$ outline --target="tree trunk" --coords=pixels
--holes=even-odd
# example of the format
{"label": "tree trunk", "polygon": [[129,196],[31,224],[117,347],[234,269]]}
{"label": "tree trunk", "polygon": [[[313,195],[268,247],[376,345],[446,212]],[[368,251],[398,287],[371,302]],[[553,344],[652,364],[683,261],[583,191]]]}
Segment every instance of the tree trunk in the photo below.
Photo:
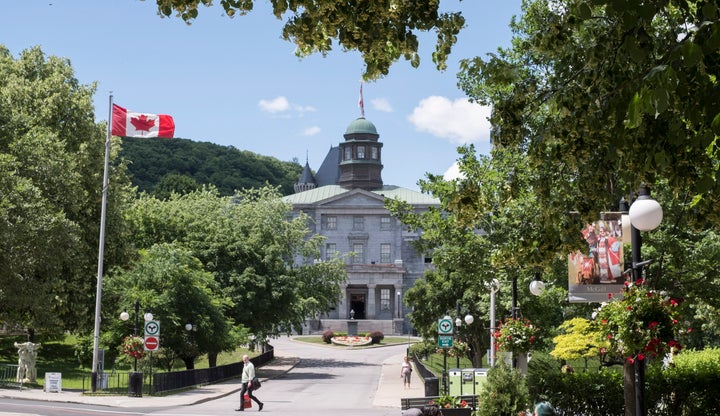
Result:
{"label": "tree trunk", "polygon": [[195,357],[183,357],[183,359],[182,359],[185,365],[187,370],[191,370],[195,368],[194,365],[195,361]]}
{"label": "tree trunk", "polygon": [[635,375],[634,364],[628,363],[626,360],[624,364],[624,398],[625,416],[635,416]]}
{"label": "tree trunk", "polygon": [[208,355],[208,364],[210,368],[218,366],[217,365],[217,359],[218,353],[216,352],[209,352]]}

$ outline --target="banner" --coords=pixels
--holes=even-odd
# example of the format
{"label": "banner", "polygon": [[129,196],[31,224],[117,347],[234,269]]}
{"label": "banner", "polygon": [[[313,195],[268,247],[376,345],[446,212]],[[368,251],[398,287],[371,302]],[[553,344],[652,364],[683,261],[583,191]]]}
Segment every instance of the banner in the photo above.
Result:
{"label": "banner", "polygon": [[[568,278],[569,302],[603,302],[608,300],[610,294],[621,297],[623,287],[626,277],[626,271],[624,267],[623,244],[630,243],[630,231],[623,232],[624,225],[629,229],[629,217],[619,212],[601,213],[601,219],[585,226],[582,230],[582,234],[588,245],[586,250],[578,250],[568,255]],[[627,235],[627,242],[623,239]]]}

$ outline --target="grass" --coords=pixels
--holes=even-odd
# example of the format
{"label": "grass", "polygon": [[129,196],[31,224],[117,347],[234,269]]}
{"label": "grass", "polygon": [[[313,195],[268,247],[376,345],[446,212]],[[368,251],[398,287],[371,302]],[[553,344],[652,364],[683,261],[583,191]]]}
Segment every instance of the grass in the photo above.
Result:
{"label": "grass", "polygon": [[[45,372],[61,373],[63,389],[89,389],[91,368],[81,365],[75,354],[74,345],[78,342],[73,335],[67,335],[63,339],[55,340],[44,340],[39,337],[35,340],[42,345],[37,357],[37,382],[24,385],[31,388],[43,388]],[[18,354],[14,342],[22,343],[27,341],[26,336],[0,336],[0,364],[18,364]],[[244,354],[257,355],[258,351],[250,351],[244,348],[239,348],[234,351],[221,353],[217,358],[217,365],[223,365],[240,362]],[[387,336],[379,345],[388,345],[407,344],[417,341],[412,338]],[[340,348],[348,348],[343,346],[338,346],[324,343],[320,335],[300,336],[294,338],[304,342]],[[132,360],[119,359],[115,365],[115,373],[126,373],[132,371]],[[195,362],[195,369],[209,368],[207,356],[203,355]],[[180,360],[176,360],[173,370],[185,370],[184,363]],[[105,361],[105,373],[111,373],[113,364]],[[153,367],[152,372],[161,372],[165,370]],[[138,367],[143,363],[138,360]]]}
{"label": "grass", "polygon": [[[38,353],[36,366],[37,372],[37,382],[24,385],[31,388],[43,388],[45,372],[61,373],[63,389],[74,389],[89,388],[90,376],[92,369],[81,365],[75,355],[74,346],[77,342],[75,336],[67,335],[63,339],[45,341],[37,338],[36,342],[41,344],[41,348]],[[22,343],[27,341],[26,336],[0,336],[0,364],[18,364],[18,349],[14,347],[14,342]],[[253,356],[259,353],[240,348],[232,352],[220,353],[217,358],[217,365],[224,365],[242,361],[242,356],[246,354]],[[118,373],[126,373],[132,370],[132,360],[118,360],[114,370]],[[195,369],[209,368],[207,356],[203,355],[195,362]],[[185,370],[184,363],[180,360],[176,360],[172,370]],[[105,361],[105,372],[109,373],[113,370],[112,363]],[[162,372],[165,370],[158,368],[153,368],[153,372]],[[143,363],[138,360],[138,367]]]}

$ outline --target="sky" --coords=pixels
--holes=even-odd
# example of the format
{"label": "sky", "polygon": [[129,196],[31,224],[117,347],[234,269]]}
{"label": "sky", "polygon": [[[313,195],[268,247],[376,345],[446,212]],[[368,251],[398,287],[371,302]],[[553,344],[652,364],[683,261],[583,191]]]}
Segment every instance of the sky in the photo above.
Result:
{"label": "sky", "polygon": [[[190,26],[177,17],[163,18],[158,15],[155,0],[11,0],[3,3],[0,42],[17,59],[23,50],[39,45],[45,54],[68,58],[81,84],[98,84],[94,99],[96,120],[107,120],[110,94],[114,102],[130,111],[172,115],[176,124],[175,137],[229,146],[286,161],[306,162],[317,171],[331,146],[338,146],[348,125],[360,116],[359,97],[363,64],[360,54],[337,47],[326,56],[314,55],[301,59],[294,55],[295,44],[281,39],[283,22],[273,17],[268,0],[255,1],[255,9],[247,15],[228,18],[219,6],[201,7],[197,18]],[[362,85],[365,117],[376,126],[382,144],[383,183],[419,190],[418,182],[428,174],[445,175],[458,158],[457,146],[473,143],[480,154],[489,152],[489,109],[469,102],[456,83],[460,60],[486,55],[511,44],[511,17],[520,14],[521,0],[442,0],[441,9],[462,12],[466,19],[466,27],[459,35],[445,71],[438,71],[432,61],[434,33],[420,34],[420,66],[416,69],[403,59],[393,65],[388,76]]]}

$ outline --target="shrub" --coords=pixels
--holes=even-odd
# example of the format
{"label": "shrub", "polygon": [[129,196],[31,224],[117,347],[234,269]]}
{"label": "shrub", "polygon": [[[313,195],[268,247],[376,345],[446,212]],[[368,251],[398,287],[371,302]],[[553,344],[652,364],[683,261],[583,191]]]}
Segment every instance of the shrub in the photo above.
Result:
{"label": "shrub", "polygon": [[380,331],[373,331],[368,335],[371,339],[372,337],[372,344],[377,344],[381,342],[384,338],[384,334]]}
{"label": "shrub", "polygon": [[521,411],[525,411],[529,408],[530,398],[524,376],[517,370],[511,368],[501,360],[497,365],[489,370],[487,376],[487,382],[482,385],[479,395],[482,399],[475,414],[479,416],[516,415]]}
{"label": "shrub", "polygon": [[322,339],[325,343],[330,344],[332,339],[334,336],[334,332],[331,330],[327,330],[322,333]]}
{"label": "shrub", "polygon": [[528,375],[526,380],[529,392],[534,401],[549,401],[561,415],[573,415],[580,414],[588,416],[622,416],[624,412],[623,383],[622,373],[614,369],[602,368],[596,372],[563,372],[560,361],[545,353],[535,352],[528,364]]}

